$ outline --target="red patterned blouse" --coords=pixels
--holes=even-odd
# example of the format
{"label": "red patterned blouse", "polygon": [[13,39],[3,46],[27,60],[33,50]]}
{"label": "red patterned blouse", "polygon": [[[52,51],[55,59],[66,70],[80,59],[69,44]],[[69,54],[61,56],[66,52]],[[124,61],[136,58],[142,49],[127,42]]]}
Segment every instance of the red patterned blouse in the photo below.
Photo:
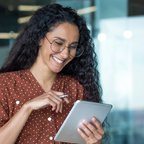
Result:
{"label": "red patterned blouse", "polygon": [[[58,142],[54,142],[53,138],[63,122],[73,105],[76,100],[85,98],[84,97],[84,91],[82,85],[76,80],[69,76],[66,76],[58,75],[52,87],[52,90],[63,92],[69,95],[69,99],[70,103],[68,104],[64,104],[63,109],[63,113],[56,113],[52,111],[50,107],[45,108],[38,110],[32,112],[30,116],[22,130],[17,139],[16,144],[58,144]],[[32,74],[29,70],[20,70],[22,71],[9,72],[0,74],[0,127],[2,126],[21,108],[24,103],[44,93],[44,91],[40,85]]]}

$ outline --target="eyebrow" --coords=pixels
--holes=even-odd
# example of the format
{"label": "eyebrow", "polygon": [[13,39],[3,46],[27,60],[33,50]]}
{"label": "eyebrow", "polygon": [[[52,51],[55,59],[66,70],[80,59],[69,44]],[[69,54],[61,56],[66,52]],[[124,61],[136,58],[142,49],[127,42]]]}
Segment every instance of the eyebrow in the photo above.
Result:
{"label": "eyebrow", "polygon": [[[65,42],[67,41],[63,38],[59,37],[53,37],[61,40],[64,42]],[[76,42],[69,43],[72,44],[78,44],[78,41],[74,41]]]}

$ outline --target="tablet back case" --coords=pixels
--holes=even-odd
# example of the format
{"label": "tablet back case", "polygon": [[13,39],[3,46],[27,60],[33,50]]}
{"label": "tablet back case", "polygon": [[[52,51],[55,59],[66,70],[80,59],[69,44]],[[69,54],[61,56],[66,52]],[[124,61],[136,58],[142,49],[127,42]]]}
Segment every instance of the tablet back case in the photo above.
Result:
{"label": "tablet back case", "polygon": [[84,119],[85,120],[89,121],[94,116],[102,123],[111,109],[112,107],[112,105],[108,104],[104,104],[92,102],[83,101],[77,100],[79,101],[76,101],[70,112],[60,128],[57,133],[54,139],[55,141],[66,142],[72,143],[83,144],[85,143],[83,139],[81,137],[77,131],[78,126],[79,128],[80,121],[81,123]]}

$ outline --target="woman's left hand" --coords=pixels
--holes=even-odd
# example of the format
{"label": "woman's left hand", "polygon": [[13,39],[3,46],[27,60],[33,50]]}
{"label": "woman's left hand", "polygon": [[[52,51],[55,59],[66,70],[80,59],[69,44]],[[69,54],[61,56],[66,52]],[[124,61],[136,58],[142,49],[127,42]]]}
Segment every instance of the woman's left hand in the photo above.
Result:
{"label": "woman's left hand", "polygon": [[79,129],[78,127],[78,132],[84,140],[85,140],[86,144],[101,144],[102,142],[102,138],[104,134],[104,131],[102,127],[100,122],[94,117],[93,117],[90,122],[86,121],[85,120],[81,122]]}

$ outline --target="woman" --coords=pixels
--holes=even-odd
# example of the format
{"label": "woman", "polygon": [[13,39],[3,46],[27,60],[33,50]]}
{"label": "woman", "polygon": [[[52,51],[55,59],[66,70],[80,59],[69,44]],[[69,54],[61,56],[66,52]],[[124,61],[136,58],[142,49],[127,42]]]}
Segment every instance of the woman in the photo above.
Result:
{"label": "woman", "polygon": [[[79,99],[82,99],[90,101],[101,102],[101,96],[100,98],[101,89],[99,83],[99,77],[97,69],[96,55],[94,51],[94,46],[85,22],[83,18],[78,15],[74,10],[68,7],[64,7],[58,4],[51,4],[53,5],[48,5],[38,10],[32,17],[24,29],[17,38],[13,47],[10,52],[8,57],[1,69],[0,80],[0,138],[1,136],[0,143],[9,144],[24,144],[28,143],[33,144],[37,144],[44,143],[42,144],[59,143],[54,141],[53,138],[72,107],[74,102]],[[104,131],[101,125],[97,119],[93,117],[90,122],[81,122],[78,132],[87,144],[100,144],[104,133]],[[68,95],[67,97],[61,98],[64,95]]]}

